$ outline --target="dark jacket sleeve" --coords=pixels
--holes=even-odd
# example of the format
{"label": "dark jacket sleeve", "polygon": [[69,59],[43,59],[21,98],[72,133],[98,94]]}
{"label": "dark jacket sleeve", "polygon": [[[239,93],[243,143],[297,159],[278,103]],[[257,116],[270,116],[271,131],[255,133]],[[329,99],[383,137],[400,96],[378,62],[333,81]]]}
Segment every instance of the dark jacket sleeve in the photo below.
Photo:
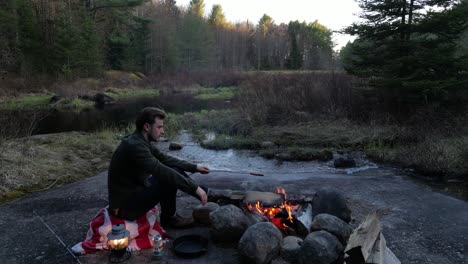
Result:
{"label": "dark jacket sleeve", "polygon": [[[131,147],[135,148],[129,153],[133,153],[132,158],[134,162],[137,167],[142,168],[145,173],[139,176],[138,182],[145,184],[147,180],[148,175],[152,174],[154,178],[155,176],[162,184],[166,184],[175,186],[182,191],[190,194],[194,194],[198,186],[192,179],[185,177],[181,175],[177,172],[166,165],[172,166],[174,160],[170,160],[168,164],[164,164],[154,156],[153,157],[152,148],[143,143],[140,144],[136,144]],[[184,164],[183,166],[188,166]]]}
{"label": "dark jacket sleeve", "polygon": [[196,172],[197,165],[171,156],[163,153],[153,146],[151,146],[151,151],[154,157],[167,166],[172,167],[176,167],[189,172]]}

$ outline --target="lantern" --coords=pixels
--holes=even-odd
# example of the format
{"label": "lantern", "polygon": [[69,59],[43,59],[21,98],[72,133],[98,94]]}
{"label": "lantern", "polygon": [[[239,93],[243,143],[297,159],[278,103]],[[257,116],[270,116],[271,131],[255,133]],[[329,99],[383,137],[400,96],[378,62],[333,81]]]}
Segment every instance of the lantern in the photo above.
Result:
{"label": "lantern", "polygon": [[111,254],[109,256],[109,261],[112,263],[119,263],[128,260],[132,254],[127,250],[128,243],[129,233],[125,228],[124,224],[117,224],[112,226],[112,231],[107,235],[108,241],[108,246],[111,250]]}

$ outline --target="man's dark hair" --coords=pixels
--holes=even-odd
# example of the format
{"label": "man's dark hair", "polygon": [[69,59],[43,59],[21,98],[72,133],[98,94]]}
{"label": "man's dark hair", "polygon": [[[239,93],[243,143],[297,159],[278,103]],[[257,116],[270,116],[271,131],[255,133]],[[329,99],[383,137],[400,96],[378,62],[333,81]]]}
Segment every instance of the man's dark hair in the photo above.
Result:
{"label": "man's dark hair", "polygon": [[156,117],[162,120],[166,118],[167,114],[161,109],[153,107],[147,107],[143,109],[142,109],[137,116],[135,123],[136,127],[136,130],[140,132],[143,131],[143,127],[145,123],[153,124],[155,121]]}

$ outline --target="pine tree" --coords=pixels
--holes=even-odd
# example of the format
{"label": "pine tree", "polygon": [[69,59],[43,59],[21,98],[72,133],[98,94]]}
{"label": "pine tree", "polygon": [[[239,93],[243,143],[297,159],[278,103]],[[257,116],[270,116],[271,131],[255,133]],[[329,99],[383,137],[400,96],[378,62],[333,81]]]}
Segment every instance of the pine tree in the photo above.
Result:
{"label": "pine tree", "polygon": [[199,18],[203,18],[204,16],[204,11],[205,5],[203,0],[191,0],[189,4],[189,11],[188,13],[194,16]]}
{"label": "pine tree", "polygon": [[[466,1],[422,0],[412,0],[408,1],[359,1],[364,11],[362,17],[364,21],[358,24],[354,24],[346,29],[347,33],[358,35],[358,39],[348,48],[344,66],[348,71],[360,75],[373,77],[373,86],[381,88],[385,91],[387,97],[393,97],[399,100],[406,100],[412,103],[443,99],[448,88],[461,87],[460,78],[467,70],[455,55],[457,48],[458,39],[468,26],[467,17]],[[431,6],[445,6],[445,8],[430,10]]]}

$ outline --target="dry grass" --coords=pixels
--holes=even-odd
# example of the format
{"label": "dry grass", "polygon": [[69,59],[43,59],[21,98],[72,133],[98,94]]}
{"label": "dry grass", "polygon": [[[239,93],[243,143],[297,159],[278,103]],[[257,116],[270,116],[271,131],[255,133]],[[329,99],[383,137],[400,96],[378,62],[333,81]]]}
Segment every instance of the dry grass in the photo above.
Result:
{"label": "dry grass", "polygon": [[109,131],[104,131],[92,134],[72,132],[70,133],[64,133],[41,135],[4,141],[2,145],[2,151],[0,154],[0,201],[5,201],[25,194],[34,191],[75,181],[95,175],[101,171],[106,170],[112,153],[118,141],[115,136],[117,132]]}
{"label": "dry grass", "polygon": [[281,74],[263,74],[253,75],[241,86],[240,93],[240,101],[239,105],[242,112],[250,121],[256,124],[264,124],[271,125],[284,124],[290,122],[300,122],[307,121],[310,117],[310,113],[329,113],[343,112],[351,106],[352,78],[346,74],[321,73],[311,72],[313,73]]}

